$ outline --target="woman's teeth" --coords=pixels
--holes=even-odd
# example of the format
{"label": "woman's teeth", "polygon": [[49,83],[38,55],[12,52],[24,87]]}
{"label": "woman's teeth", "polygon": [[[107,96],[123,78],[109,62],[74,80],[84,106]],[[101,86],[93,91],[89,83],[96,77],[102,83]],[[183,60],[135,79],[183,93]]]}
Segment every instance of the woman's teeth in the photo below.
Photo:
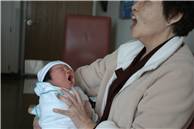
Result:
{"label": "woman's teeth", "polygon": [[136,18],[133,14],[131,18],[132,20],[136,20]]}

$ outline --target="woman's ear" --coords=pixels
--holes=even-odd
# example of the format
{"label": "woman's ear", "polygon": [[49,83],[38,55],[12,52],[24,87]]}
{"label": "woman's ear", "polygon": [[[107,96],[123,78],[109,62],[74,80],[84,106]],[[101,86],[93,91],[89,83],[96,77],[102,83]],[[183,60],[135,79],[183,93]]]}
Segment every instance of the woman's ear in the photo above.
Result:
{"label": "woman's ear", "polygon": [[167,24],[170,25],[171,25],[178,22],[179,21],[180,21],[183,16],[183,13],[178,13],[175,15],[171,15],[168,19]]}

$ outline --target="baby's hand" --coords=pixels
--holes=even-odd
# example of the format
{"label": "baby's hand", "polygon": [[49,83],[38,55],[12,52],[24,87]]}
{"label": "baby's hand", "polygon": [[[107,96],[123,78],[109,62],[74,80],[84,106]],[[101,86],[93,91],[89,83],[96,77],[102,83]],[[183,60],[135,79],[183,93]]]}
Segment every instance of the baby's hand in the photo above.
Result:
{"label": "baby's hand", "polygon": [[41,129],[40,124],[39,126],[38,118],[35,117],[33,123],[33,129]]}
{"label": "baby's hand", "polygon": [[32,109],[33,109],[35,105],[30,105],[28,108],[28,113],[34,115],[32,113]]}

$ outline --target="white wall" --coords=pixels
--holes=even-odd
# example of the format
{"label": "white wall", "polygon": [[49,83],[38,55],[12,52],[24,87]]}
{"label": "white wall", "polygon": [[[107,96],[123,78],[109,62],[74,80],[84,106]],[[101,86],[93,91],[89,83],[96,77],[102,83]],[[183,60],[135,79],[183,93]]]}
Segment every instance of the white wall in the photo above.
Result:
{"label": "white wall", "polygon": [[[124,20],[119,18],[120,1],[108,1],[108,8],[107,12],[104,12],[101,10],[100,3],[98,0],[96,3],[96,15],[103,16],[111,16],[112,18],[113,35],[113,39],[112,43],[115,45],[115,49],[119,47],[118,46],[122,45],[121,44],[134,39],[131,36],[130,30],[130,26],[131,20]],[[189,46],[193,53],[194,53],[194,29],[188,36],[185,40],[186,42]]]}
{"label": "white wall", "polygon": [[130,22],[131,22],[130,20],[126,20],[120,19],[119,15],[120,5],[120,1],[108,1],[108,7],[107,12],[103,12],[100,5],[100,1],[96,2],[96,15],[99,16],[111,16],[112,18],[112,32],[113,30],[112,39],[112,44],[114,45],[115,49],[123,43],[127,41],[132,39],[130,32]]}
{"label": "white wall", "polygon": [[119,7],[119,1],[113,1],[115,2],[111,1],[108,1],[108,5],[107,10],[106,12],[103,11],[100,4],[100,1],[97,1],[96,4],[96,15],[99,16],[110,16],[112,20],[112,27],[111,42],[112,48],[114,48],[116,43],[116,36],[117,38],[116,33],[116,31],[117,21],[119,13],[118,8],[119,10],[118,5]]}

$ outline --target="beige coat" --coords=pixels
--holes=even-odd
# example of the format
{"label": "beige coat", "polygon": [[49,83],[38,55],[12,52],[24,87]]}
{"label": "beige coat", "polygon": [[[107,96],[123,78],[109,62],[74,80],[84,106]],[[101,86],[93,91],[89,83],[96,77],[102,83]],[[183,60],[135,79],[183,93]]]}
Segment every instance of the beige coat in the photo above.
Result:
{"label": "beige coat", "polygon": [[[180,48],[171,56],[163,63],[156,69],[143,73],[140,78],[135,81],[129,86],[117,94],[113,101],[108,120],[101,123],[96,128],[102,128],[111,129],[122,128],[126,129],[137,128],[174,128],[179,129],[186,128],[188,124],[192,118],[194,113],[194,59],[187,45]],[[101,109],[103,98],[107,84],[115,70],[117,66],[118,51],[116,51],[109,55],[108,55],[102,59],[99,59],[90,65],[79,68],[76,72],[76,81],[88,95],[93,96],[97,96],[96,105],[96,112],[100,115],[102,114]]]}

